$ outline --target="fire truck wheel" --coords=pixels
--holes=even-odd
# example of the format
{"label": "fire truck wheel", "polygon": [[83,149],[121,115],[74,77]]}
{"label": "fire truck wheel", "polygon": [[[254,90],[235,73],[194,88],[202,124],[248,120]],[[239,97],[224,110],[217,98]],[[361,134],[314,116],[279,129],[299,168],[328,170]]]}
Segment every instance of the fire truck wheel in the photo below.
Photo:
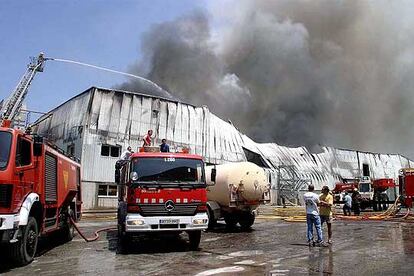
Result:
{"label": "fire truck wheel", "polygon": [[[69,217],[67,217],[66,222],[61,231],[61,236],[63,240],[68,242],[69,241],[73,240],[73,238],[75,235],[75,228],[70,221]],[[68,215],[68,216],[72,217],[73,220],[75,220],[75,216],[72,210],[69,210]]]}
{"label": "fire truck wheel", "polygon": [[226,227],[232,229],[230,228],[235,228],[237,224],[238,220],[238,216],[237,218],[233,213],[233,215],[231,214],[227,214],[224,216],[225,224],[226,222]]}
{"label": "fire truck wheel", "polygon": [[388,202],[389,200],[389,199],[388,195],[384,194],[382,198],[383,210],[387,210],[389,206]]}
{"label": "fire truck wheel", "polygon": [[10,255],[13,261],[18,265],[25,265],[33,261],[37,249],[38,239],[38,226],[36,221],[34,217],[29,217],[27,225],[21,228],[22,234],[21,238],[15,243],[11,244]]}
{"label": "fire truck wheel", "polygon": [[191,250],[197,250],[199,247],[200,242],[201,238],[201,231],[189,231],[188,233],[189,237],[190,247]]}
{"label": "fire truck wheel", "polygon": [[240,214],[239,220],[239,224],[240,224],[242,229],[245,230],[250,229],[250,227],[254,224],[255,218],[255,214],[251,212],[246,212],[241,215]]}
{"label": "fire truck wheel", "polygon": [[131,242],[131,237],[123,231],[123,229],[121,225],[118,225],[118,233],[117,250],[117,254],[122,254],[127,253],[128,244]]}
{"label": "fire truck wheel", "polygon": [[72,223],[70,221],[67,223],[68,224],[64,226],[62,235],[66,242],[67,241],[71,241],[75,235],[75,227],[73,227]]}

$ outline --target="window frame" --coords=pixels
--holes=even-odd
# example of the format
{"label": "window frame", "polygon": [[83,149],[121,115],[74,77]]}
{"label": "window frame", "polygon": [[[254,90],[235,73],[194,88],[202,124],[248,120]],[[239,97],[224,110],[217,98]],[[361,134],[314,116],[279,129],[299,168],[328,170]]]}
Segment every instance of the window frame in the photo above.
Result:
{"label": "window frame", "polygon": [[[119,187],[115,184],[98,184],[97,194],[98,198],[117,198],[118,196],[118,191],[117,187]],[[106,195],[101,195],[99,194],[99,190],[100,186],[105,186],[106,188]],[[109,195],[109,187],[112,186],[116,188],[116,195]]]}
{"label": "window frame", "polygon": [[[101,145],[101,149],[100,156],[112,158],[119,158],[121,155],[122,146],[118,145],[102,144]],[[104,155],[102,152],[104,147],[108,147],[107,148],[108,155]],[[118,155],[117,156],[113,156],[112,154],[114,149],[118,149],[117,150]]]}
{"label": "window frame", "polygon": [[[15,157],[15,164],[16,168],[21,168],[31,166],[33,163],[33,153],[32,155],[33,148],[33,144],[27,139],[22,136],[24,135],[18,135],[16,142],[17,142],[16,146]],[[23,141],[26,143],[28,143],[30,150],[29,154],[30,158],[30,163],[26,164],[17,164],[18,159],[20,162],[21,160],[20,153],[19,155],[21,145],[21,141]]]}

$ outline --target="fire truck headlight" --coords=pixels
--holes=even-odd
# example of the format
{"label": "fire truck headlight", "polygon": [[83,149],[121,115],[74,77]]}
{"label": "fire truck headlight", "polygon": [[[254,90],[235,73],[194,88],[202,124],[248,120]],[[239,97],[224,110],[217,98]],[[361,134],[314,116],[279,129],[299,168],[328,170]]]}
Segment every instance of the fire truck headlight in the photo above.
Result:
{"label": "fire truck headlight", "polygon": [[127,223],[128,225],[133,226],[140,226],[145,224],[146,223],[142,220],[136,219],[134,220],[128,220]]}
{"label": "fire truck headlight", "polygon": [[133,181],[139,180],[138,179],[138,173],[136,172],[131,172],[130,176]]}
{"label": "fire truck headlight", "polygon": [[193,222],[194,225],[208,224],[207,223],[208,220],[206,219],[194,219]]}

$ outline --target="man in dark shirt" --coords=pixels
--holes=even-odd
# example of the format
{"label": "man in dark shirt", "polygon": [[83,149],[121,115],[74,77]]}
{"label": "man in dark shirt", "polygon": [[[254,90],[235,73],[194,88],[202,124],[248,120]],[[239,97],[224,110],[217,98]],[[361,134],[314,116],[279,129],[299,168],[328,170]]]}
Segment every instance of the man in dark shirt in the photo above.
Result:
{"label": "man in dark shirt", "polygon": [[171,151],[169,149],[169,145],[167,144],[166,143],[166,139],[162,139],[162,144],[160,146],[160,151],[163,152],[167,152]]}

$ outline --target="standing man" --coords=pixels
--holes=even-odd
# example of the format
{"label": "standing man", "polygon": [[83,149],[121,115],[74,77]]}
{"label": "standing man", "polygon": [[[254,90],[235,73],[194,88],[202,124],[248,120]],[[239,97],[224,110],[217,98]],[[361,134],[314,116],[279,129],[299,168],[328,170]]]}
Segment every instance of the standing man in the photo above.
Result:
{"label": "standing man", "polygon": [[351,216],[352,200],[352,199],[348,192],[345,192],[344,200],[345,202],[343,206],[343,211],[345,216]]}
{"label": "standing man", "polygon": [[329,192],[329,187],[327,186],[323,186],[322,189],[322,193],[319,197],[320,203],[320,211],[321,227],[325,221],[326,222],[328,231],[328,243],[332,245],[332,218],[333,214],[332,211],[333,201],[333,197]]}
{"label": "standing man", "polygon": [[360,212],[361,196],[357,188],[354,188],[354,190],[352,194],[352,204],[354,211],[354,215],[359,216],[360,214]]}
{"label": "standing man", "polygon": [[146,146],[151,146],[152,141],[152,137],[151,137],[153,133],[153,131],[152,130],[148,130],[147,134],[145,136],[144,134],[143,140],[143,144],[144,148]]}
{"label": "standing man", "polygon": [[[307,238],[309,246],[314,245],[320,246],[324,246],[321,228],[321,222],[318,209],[319,202],[319,197],[314,191],[314,187],[311,183],[308,187],[308,192],[303,196],[306,207],[307,234]],[[315,225],[316,230],[318,239],[316,245],[313,239],[313,225]]]}
{"label": "standing man", "polygon": [[163,152],[170,152],[169,147],[170,146],[166,143],[166,139],[164,139],[166,138],[162,139],[162,144],[160,146],[160,151]]}

